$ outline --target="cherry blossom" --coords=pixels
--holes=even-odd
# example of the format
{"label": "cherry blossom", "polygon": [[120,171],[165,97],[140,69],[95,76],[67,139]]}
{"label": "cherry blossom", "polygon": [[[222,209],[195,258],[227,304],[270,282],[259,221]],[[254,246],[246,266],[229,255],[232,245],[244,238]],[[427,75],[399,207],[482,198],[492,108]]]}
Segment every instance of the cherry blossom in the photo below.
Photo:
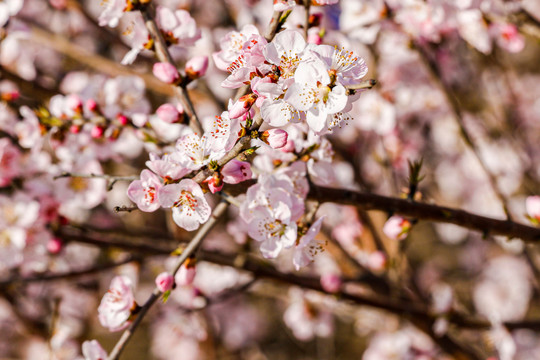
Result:
{"label": "cherry blossom", "polygon": [[158,193],[158,200],[161,205],[166,208],[172,208],[173,215],[173,219],[177,225],[189,231],[195,230],[203,223],[207,221],[211,213],[211,209],[206,200],[200,186],[192,180],[188,179],[183,179],[177,184],[171,184],[163,186]]}
{"label": "cherry blossom", "polygon": [[85,341],[82,345],[82,353],[84,357],[84,360],[106,360],[108,356],[107,353],[101,346],[97,340],[92,340],[90,341]]}
{"label": "cherry blossom", "polygon": [[124,329],[130,324],[129,320],[132,314],[132,310],[136,307],[134,296],[132,292],[132,282],[127,276],[117,276],[112,279],[110,287],[108,291],[104,296],[98,308],[99,318],[100,324],[112,331],[119,331]]}
{"label": "cherry blossom", "polygon": [[300,238],[295,248],[293,259],[293,263],[296,269],[297,270],[309,264],[313,260],[315,255],[320,252],[324,250],[321,243],[315,240],[315,236],[319,233],[324,217],[319,217],[310,227],[307,231],[305,235]]}
{"label": "cherry blossom", "polygon": [[141,180],[136,180],[131,183],[127,191],[128,196],[142,211],[151,212],[159,209],[160,205],[157,198],[159,190],[162,186],[162,182],[155,174],[146,169],[141,172]]}

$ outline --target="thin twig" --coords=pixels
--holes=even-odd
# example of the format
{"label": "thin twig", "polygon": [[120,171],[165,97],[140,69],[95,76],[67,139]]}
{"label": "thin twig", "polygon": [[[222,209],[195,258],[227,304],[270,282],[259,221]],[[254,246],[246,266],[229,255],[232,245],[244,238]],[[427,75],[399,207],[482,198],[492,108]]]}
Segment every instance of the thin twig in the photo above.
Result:
{"label": "thin twig", "polygon": [[[173,277],[177,272],[185,261],[196,251],[206,236],[225,212],[228,207],[227,202],[220,202],[214,210],[210,218],[200,229],[184,250],[178,259],[174,268],[171,273]],[[122,335],[109,355],[108,360],[114,360],[118,359],[121,353],[127,344],[136,329],[150,308],[162,294],[160,290],[156,287],[150,296],[141,308],[134,321]]]}
{"label": "thin twig", "polygon": [[4,288],[16,284],[22,284],[36,282],[45,282],[61,280],[67,280],[101,272],[138,260],[138,257],[130,256],[123,260],[99,264],[86,269],[54,274],[43,274],[24,277],[15,277],[3,280],[0,281],[0,288]]}
{"label": "thin twig", "polygon": [[[154,41],[154,45],[156,56],[161,62],[166,62],[176,67],[176,65],[169,52],[164,38],[151,12],[152,10],[151,5],[142,10],[141,11],[144,21],[149,33]],[[173,85],[173,90],[176,96],[181,103],[189,119],[189,125],[194,132],[200,136],[204,133],[201,124],[194,107],[188,92],[184,87]]]}

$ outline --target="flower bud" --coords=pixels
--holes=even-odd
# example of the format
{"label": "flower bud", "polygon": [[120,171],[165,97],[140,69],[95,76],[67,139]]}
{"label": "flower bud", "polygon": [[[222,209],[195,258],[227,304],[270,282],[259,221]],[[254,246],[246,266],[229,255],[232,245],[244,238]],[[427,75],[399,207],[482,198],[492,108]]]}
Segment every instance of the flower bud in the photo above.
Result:
{"label": "flower bud", "polygon": [[387,221],[383,227],[383,233],[391,239],[398,240],[404,240],[407,236],[411,228],[411,224],[410,221],[400,216],[391,216]]}
{"label": "flower bud", "polygon": [[321,32],[319,28],[311,28],[308,31],[307,43],[313,44],[320,45],[322,42]]}
{"label": "flower bud", "polygon": [[283,148],[287,143],[288,136],[287,132],[281,129],[272,129],[264,131],[260,136],[260,139],[270,146],[275,149]]}
{"label": "flower bud", "polygon": [[55,237],[55,238],[50,239],[47,243],[47,251],[52,254],[58,254],[61,250],[63,246],[62,241],[58,238]]}
{"label": "flower bud", "polygon": [[240,99],[235,102],[229,110],[229,116],[231,119],[235,119],[239,118],[248,112],[257,99],[257,94],[251,93],[241,97]]}
{"label": "flower bud", "polygon": [[167,103],[162,105],[156,110],[156,115],[163,121],[169,123],[174,123],[178,122],[180,114],[176,107],[171,104]]}
{"label": "flower bud", "polygon": [[81,114],[83,109],[83,104],[81,99],[80,99],[78,95],[72,94],[66,97],[66,107],[78,114]]}
{"label": "flower bud", "polygon": [[530,196],[526,198],[526,203],[525,201],[526,209],[527,213],[531,219],[535,220],[540,223],[540,196]]}
{"label": "flower bud", "polygon": [[128,118],[125,115],[119,114],[117,117],[118,122],[123,126],[127,125],[129,122]]}
{"label": "flower bud", "polygon": [[185,263],[179,270],[177,274],[176,281],[178,285],[183,286],[191,285],[193,282],[194,278],[196,274],[196,270],[194,264],[186,263]]}
{"label": "flower bud", "polygon": [[237,160],[238,159],[233,159],[223,166],[221,173],[223,177],[223,182],[231,184],[236,184],[241,182],[252,178],[252,173],[250,163]]}
{"label": "flower bud", "polygon": [[78,134],[80,132],[81,128],[81,126],[73,124],[73,125],[70,126],[69,131],[74,134]]}
{"label": "flower bud", "polygon": [[386,266],[387,262],[387,259],[384,253],[380,251],[376,251],[374,252],[369,254],[367,261],[367,265],[369,269],[376,272],[380,272],[383,271]]}
{"label": "flower bud", "polygon": [[100,138],[102,137],[104,133],[104,129],[102,126],[96,125],[92,128],[91,132],[91,136],[94,138]]}
{"label": "flower bud", "polygon": [[170,274],[167,272],[163,272],[156,277],[155,282],[156,286],[161,292],[165,292],[170,290],[173,288],[174,282],[174,277]]}
{"label": "flower bud", "polygon": [[185,71],[187,76],[191,79],[196,79],[204,76],[208,67],[208,56],[195,56],[188,61],[185,66]]}
{"label": "flower bud", "polygon": [[335,293],[339,291],[341,287],[342,282],[340,277],[336,274],[329,273],[321,276],[320,282],[323,289],[324,290],[329,293]]}
{"label": "flower bud", "polygon": [[205,180],[203,182],[207,184],[208,188],[212,194],[216,193],[222,189],[224,184],[223,183],[222,178],[220,174],[216,172],[214,175],[209,177]]}
{"label": "flower bud", "polygon": [[93,99],[89,99],[85,101],[85,106],[87,110],[93,112],[97,112],[98,110],[98,106],[97,102]]}
{"label": "flower bud", "polygon": [[294,152],[295,150],[295,144],[293,140],[289,140],[288,138],[286,145],[284,147],[280,148],[280,151],[288,153]]}
{"label": "flower bud", "polygon": [[169,63],[165,62],[161,62],[159,63],[155,63],[153,67],[153,75],[163,82],[170,84],[174,84],[180,79],[180,75],[177,70],[175,66]]}

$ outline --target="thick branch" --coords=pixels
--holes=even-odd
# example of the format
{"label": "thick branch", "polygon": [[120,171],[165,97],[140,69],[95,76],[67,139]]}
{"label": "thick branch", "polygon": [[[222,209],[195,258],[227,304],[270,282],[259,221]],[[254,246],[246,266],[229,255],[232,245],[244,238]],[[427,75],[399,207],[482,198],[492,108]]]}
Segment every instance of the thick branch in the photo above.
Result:
{"label": "thick branch", "polygon": [[395,198],[379,195],[340,189],[336,189],[314,186],[310,189],[309,197],[324,202],[330,202],[347,205],[352,205],[367,210],[374,210],[391,211],[406,216],[421,220],[429,220],[439,222],[450,223],[481,232],[486,235],[502,235],[514,238],[519,238],[527,242],[533,243],[540,241],[540,229],[511,221],[494,219],[478,215],[462,210],[422,203],[413,202],[403,199]]}

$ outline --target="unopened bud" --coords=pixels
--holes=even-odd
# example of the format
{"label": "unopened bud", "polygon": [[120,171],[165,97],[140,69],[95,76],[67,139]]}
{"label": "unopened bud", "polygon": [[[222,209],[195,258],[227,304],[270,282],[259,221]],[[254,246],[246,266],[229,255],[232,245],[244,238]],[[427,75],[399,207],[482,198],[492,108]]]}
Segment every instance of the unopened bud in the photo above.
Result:
{"label": "unopened bud", "polygon": [[169,123],[174,123],[178,122],[180,114],[176,107],[171,104],[167,103],[162,105],[156,110],[156,115],[163,121]]}
{"label": "unopened bud", "polygon": [[410,221],[400,216],[393,216],[388,219],[383,227],[383,232],[388,238],[396,240],[404,240],[407,236],[410,230],[412,225]]}
{"label": "unopened bud", "polygon": [[52,254],[58,254],[61,250],[63,246],[62,241],[58,238],[54,237],[47,242],[47,251]]}
{"label": "unopened bud", "polygon": [[208,56],[195,56],[189,60],[186,64],[185,69],[186,75],[191,79],[196,79],[204,76],[207,70],[208,66]]}
{"label": "unopened bud", "polygon": [[89,99],[85,101],[85,106],[88,111],[94,112],[98,112],[98,106],[97,102],[93,99]]}
{"label": "unopened bud", "polygon": [[270,146],[275,149],[283,148],[287,143],[288,136],[287,132],[281,129],[272,129],[264,131],[260,136],[260,139]]}
{"label": "unopened bud", "polygon": [[180,75],[177,70],[175,66],[167,62],[162,62],[158,63],[155,63],[153,67],[153,75],[163,82],[170,84],[174,84],[180,79]]}
{"label": "unopened bud", "polygon": [[335,293],[339,291],[341,287],[342,282],[340,277],[336,274],[333,274],[329,273],[331,274],[326,274],[322,275],[320,280],[322,288],[327,292],[330,293]]}
{"label": "unopened bud", "polygon": [[100,138],[102,137],[104,133],[104,129],[102,126],[96,125],[92,128],[91,132],[91,136],[94,138]]}
{"label": "unopened bud", "polygon": [[121,115],[121,114],[117,116],[117,119],[119,123],[123,126],[127,125],[129,123],[129,119],[124,115]]}
{"label": "unopened bud", "polygon": [[219,191],[223,188],[223,183],[222,178],[220,174],[216,172],[213,176],[209,177],[203,182],[207,184],[209,191],[213,194]]}
{"label": "unopened bud", "polygon": [[241,182],[252,178],[252,173],[250,163],[237,160],[238,159],[233,159],[223,166],[221,173],[223,177],[223,182],[230,184],[236,184]]}
{"label": "unopened bud", "polygon": [[235,119],[239,118],[248,112],[251,108],[257,99],[257,94],[251,93],[241,97],[239,100],[237,100],[229,110],[229,116],[231,119]]}
{"label": "unopened bud", "polygon": [[170,274],[167,272],[163,272],[156,277],[155,282],[156,286],[161,292],[165,292],[170,290],[173,288],[174,282],[174,277]]}

